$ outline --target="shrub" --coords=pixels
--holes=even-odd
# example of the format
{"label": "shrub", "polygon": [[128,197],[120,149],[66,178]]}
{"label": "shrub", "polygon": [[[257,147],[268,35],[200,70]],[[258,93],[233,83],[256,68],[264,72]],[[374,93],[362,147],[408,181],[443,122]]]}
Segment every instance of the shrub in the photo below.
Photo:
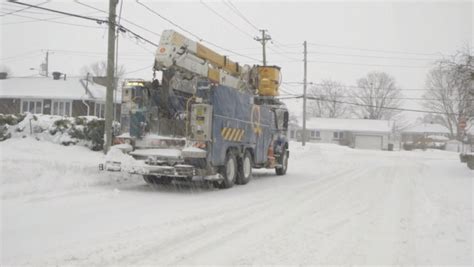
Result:
{"label": "shrub", "polygon": [[97,120],[92,120],[88,122],[85,129],[84,128],[84,133],[86,137],[86,139],[91,141],[92,145],[91,149],[95,151],[98,151],[103,149],[104,141],[104,134],[105,122],[102,118]]}
{"label": "shrub", "polygon": [[11,114],[5,114],[7,115],[1,114],[0,115],[0,126],[8,125],[12,126],[17,124],[24,119],[26,115],[22,114],[15,115]]}

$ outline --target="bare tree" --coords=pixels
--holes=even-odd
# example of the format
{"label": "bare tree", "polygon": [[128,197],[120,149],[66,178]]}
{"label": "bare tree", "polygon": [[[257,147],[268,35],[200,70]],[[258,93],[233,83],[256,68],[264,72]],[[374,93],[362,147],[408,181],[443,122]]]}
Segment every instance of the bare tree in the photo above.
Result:
{"label": "bare tree", "polygon": [[[88,72],[89,74],[95,77],[103,77],[107,76],[107,65],[106,61],[99,61],[86,66],[84,66],[81,70],[81,74],[85,76]],[[116,76],[120,79],[122,78],[126,71],[123,65],[120,65],[117,70],[117,74]]]}
{"label": "bare tree", "polygon": [[329,80],[324,80],[321,85],[313,87],[310,91],[310,96],[314,98],[314,100],[311,100],[309,107],[310,113],[312,116],[317,117],[335,118],[344,117],[348,110],[347,105],[343,103],[346,96],[346,89],[344,85],[335,81]]}
{"label": "bare tree", "polygon": [[416,119],[416,123],[420,124],[421,123],[425,123],[430,124],[432,123],[444,125],[444,119],[442,115],[438,114],[428,113],[421,117],[419,117]]}
{"label": "bare tree", "polygon": [[396,85],[395,79],[387,73],[381,72],[369,72],[367,76],[358,80],[357,83],[358,87],[351,94],[354,100],[351,100],[359,105],[354,105],[352,110],[355,115],[362,118],[373,119],[390,119],[401,111],[396,108],[400,108],[402,103],[401,98],[402,95],[400,90]]}
{"label": "bare tree", "polygon": [[472,74],[474,70],[473,66],[474,62],[469,47],[447,58],[440,60],[435,68],[431,70],[426,79],[426,91],[423,96],[425,99],[424,106],[431,111],[442,114],[440,123],[447,127],[450,131],[452,137],[461,137],[461,129],[459,129],[459,121],[473,116],[474,102],[472,91]]}

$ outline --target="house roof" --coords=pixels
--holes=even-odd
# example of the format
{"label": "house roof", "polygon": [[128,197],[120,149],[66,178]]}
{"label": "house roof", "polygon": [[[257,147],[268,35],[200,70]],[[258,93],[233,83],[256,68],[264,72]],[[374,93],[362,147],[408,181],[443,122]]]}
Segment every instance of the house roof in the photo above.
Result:
{"label": "house roof", "polygon": [[406,129],[402,130],[402,133],[429,133],[444,134],[448,134],[451,132],[446,127],[439,124],[433,123],[421,123],[423,124],[419,124],[408,127]]}
{"label": "house roof", "polygon": [[307,129],[322,130],[344,131],[363,132],[391,133],[393,127],[393,121],[383,120],[356,119],[350,119],[328,118],[312,118],[307,120],[306,127]]}
{"label": "house roof", "polygon": [[[0,98],[30,98],[53,99],[82,100],[105,101],[105,96],[106,88],[98,84],[90,82],[86,83],[86,80],[80,77],[66,77],[66,80],[63,79],[55,80],[51,77],[13,77],[4,80],[0,80]],[[120,92],[117,96],[117,102],[121,102],[120,96]],[[88,91],[84,88],[87,84]]]}

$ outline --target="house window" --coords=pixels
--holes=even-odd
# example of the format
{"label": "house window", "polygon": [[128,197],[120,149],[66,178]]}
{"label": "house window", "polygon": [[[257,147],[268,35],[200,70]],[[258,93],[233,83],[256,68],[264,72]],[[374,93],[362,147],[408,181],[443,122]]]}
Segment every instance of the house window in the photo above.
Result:
{"label": "house window", "polygon": [[68,100],[53,100],[52,103],[51,115],[67,116],[71,116],[72,112],[71,111],[72,106],[72,102]]}
{"label": "house window", "polygon": [[99,117],[100,118],[105,118],[105,104],[101,103],[95,103],[95,116]]}
{"label": "house window", "polygon": [[311,131],[310,136],[311,134],[311,138],[320,138],[320,132],[318,131]]}
{"label": "house window", "polygon": [[342,139],[343,137],[343,132],[333,132],[333,139]]}
{"label": "house window", "polygon": [[23,113],[30,112],[28,113],[38,114],[42,114],[43,112],[43,101],[41,100],[22,100],[21,103],[21,112]]}

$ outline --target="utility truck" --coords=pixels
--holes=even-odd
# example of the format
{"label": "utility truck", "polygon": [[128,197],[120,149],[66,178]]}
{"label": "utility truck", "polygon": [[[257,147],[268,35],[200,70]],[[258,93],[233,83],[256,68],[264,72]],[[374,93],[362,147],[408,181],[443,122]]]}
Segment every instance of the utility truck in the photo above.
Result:
{"label": "utility truck", "polygon": [[110,160],[103,166],[106,170],[115,171],[120,170],[143,175],[144,180],[150,184],[165,184],[177,180],[188,180],[201,179],[212,183],[219,188],[228,188],[236,184],[247,184],[252,176],[252,168],[274,168],[277,175],[284,175],[288,169],[289,148],[287,133],[289,115],[286,106],[277,98],[280,82],[280,68],[276,66],[241,65],[172,30],[163,31],[155,57],[154,70],[162,77],[148,82],[141,80],[126,80],[122,89],[121,135],[115,137],[114,141],[122,150],[135,158],[138,163],[125,171],[120,162]]}

